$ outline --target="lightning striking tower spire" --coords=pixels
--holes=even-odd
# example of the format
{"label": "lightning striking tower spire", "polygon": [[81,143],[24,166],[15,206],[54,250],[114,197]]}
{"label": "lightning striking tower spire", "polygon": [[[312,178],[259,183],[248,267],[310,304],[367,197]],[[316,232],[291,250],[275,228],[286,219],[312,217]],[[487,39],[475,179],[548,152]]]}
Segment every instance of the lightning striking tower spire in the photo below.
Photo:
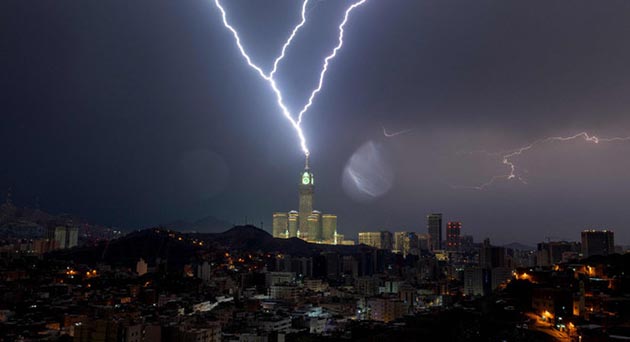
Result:
{"label": "lightning striking tower spire", "polygon": [[299,113],[296,119],[285,104],[283,98],[281,90],[278,87],[274,78],[280,62],[284,59],[286,51],[291,44],[294,38],[306,22],[306,11],[309,0],[304,0],[301,10],[301,20],[293,29],[283,46],[279,55],[274,61],[272,70],[267,74],[261,67],[254,63],[246,51],[241,42],[238,32],[229,22],[227,18],[227,13],[219,0],[214,0],[214,3],[221,13],[223,24],[231,33],[242,56],[247,62],[248,66],[255,70],[262,79],[266,81],[275,94],[277,103],[280,108],[282,113],[290,122],[299,137],[301,149],[307,157],[310,153],[301,126],[302,117],[312,105],[315,98],[322,88],[325,75],[328,69],[329,62],[336,56],[338,51],[343,45],[344,28],[348,20],[349,15],[352,10],[366,2],[368,0],[360,0],[356,1],[346,9],[343,21],[339,26],[339,32],[338,43],[333,50],[331,54],[326,57],[320,74],[318,85],[312,92],[307,102]]}
{"label": "lightning striking tower spire", "polygon": [[[293,118],[289,110],[284,103],[281,91],[279,90],[271,72],[268,76],[259,66],[252,62],[251,58],[247,53],[242,45],[237,30],[228,22],[226,12],[219,0],[215,0],[214,3],[221,13],[224,26],[230,30],[235,40],[235,42],[241,54],[249,66],[255,70],[269,85],[275,94],[277,103],[283,114],[290,122],[296,131],[298,135],[303,152],[307,155],[310,153],[307,147],[305,138],[303,132],[298,124]],[[309,0],[305,0],[302,7],[302,20],[294,29],[284,45],[281,54],[275,61],[272,73],[275,73],[278,63],[283,59],[285,50],[290,44],[293,38],[304,24],[305,22],[305,10]]]}
{"label": "lightning striking tower spire", "polygon": [[493,176],[486,182],[476,186],[452,186],[455,188],[462,188],[478,190],[483,190],[492,185],[497,181],[502,180],[509,180],[518,179],[522,184],[527,184],[527,181],[521,176],[519,174],[517,166],[513,159],[514,158],[522,155],[526,152],[541,144],[553,142],[562,142],[569,141],[581,138],[587,142],[598,144],[601,142],[609,142],[630,141],[630,137],[621,137],[603,138],[588,134],[587,132],[581,132],[574,135],[566,137],[556,136],[548,137],[537,140],[527,145],[505,153],[501,156],[502,164],[507,166],[509,172],[506,174]]}

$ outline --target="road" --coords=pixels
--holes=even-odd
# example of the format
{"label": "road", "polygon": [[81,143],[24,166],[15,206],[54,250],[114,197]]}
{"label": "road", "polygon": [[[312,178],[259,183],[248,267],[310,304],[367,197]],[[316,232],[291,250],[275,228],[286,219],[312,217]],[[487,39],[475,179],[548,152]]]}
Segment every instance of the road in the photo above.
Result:
{"label": "road", "polygon": [[528,327],[530,330],[542,332],[552,337],[557,341],[562,342],[571,342],[571,340],[567,333],[559,331],[553,328],[553,325],[554,324],[542,321],[539,316],[533,313],[525,313],[530,320]]}

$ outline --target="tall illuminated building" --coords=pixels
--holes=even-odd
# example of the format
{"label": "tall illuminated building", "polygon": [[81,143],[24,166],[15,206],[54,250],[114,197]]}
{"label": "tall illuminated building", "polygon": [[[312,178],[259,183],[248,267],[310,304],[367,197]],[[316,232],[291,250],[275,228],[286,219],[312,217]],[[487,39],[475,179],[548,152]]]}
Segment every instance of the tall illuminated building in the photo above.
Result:
{"label": "tall illuminated building", "polygon": [[299,216],[297,211],[293,210],[288,213],[288,238],[293,237],[298,237],[299,228],[298,226],[299,222],[298,218]]}
{"label": "tall illuminated building", "polygon": [[307,240],[311,238],[309,230],[309,226],[308,219],[311,214],[312,216],[313,208],[314,178],[313,174],[310,170],[309,165],[309,159],[307,155],[306,159],[304,171],[302,171],[299,188],[299,219],[300,237]]}
{"label": "tall illuminated building", "polygon": [[427,228],[430,240],[429,241],[430,246],[429,247],[430,250],[441,250],[442,232],[442,213],[435,213],[427,215]]}
{"label": "tall illuminated building", "polygon": [[309,234],[308,236],[311,241],[322,241],[322,214],[318,211],[314,211],[307,217],[308,223],[308,230]]}
{"label": "tall illuminated building", "polygon": [[614,232],[609,230],[585,230],[581,233],[582,247],[582,253],[584,258],[586,258],[595,255],[599,255],[606,256],[615,252],[614,247]]}
{"label": "tall illuminated building", "polygon": [[374,247],[380,249],[392,250],[393,246],[393,237],[391,232],[387,231],[381,231],[377,232],[358,232],[358,238],[359,244],[363,244]]}
{"label": "tall illuminated building", "polygon": [[419,240],[417,234],[413,232],[395,232],[394,235],[393,248],[392,252],[401,254],[405,256],[409,254],[419,254]]}
{"label": "tall illuminated building", "polygon": [[48,239],[51,243],[50,249],[63,249],[70,248],[74,247],[78,245],[78,227],[67,225],[57,225],[49,227],[47,233]]}
{"label": "tall illuminated building", "polygon": [[313,209],[314,177],[309,166],[309,160],[307,156],[305,163],[305,167],[302,173],[298,190],[299,194],[299,211],[293,210],[287,213],[277,212],[273,214],[272,235],[277,238],[291,238],[296,237],[309,242],[316,243],[342,245],[353,245],[355,241],[349,240],[345,240],[343,234],[339,234],[337,230],[337,216],[333,214],[323,214],[319,211]]}
{"label": "tall illuminated building", "polygon": [[456,221],[452,221],[447,223],[446,232],[446,249],[449,251],[459,251],[461,243],[460,239],[462,223]]}
{"label": "tall illuminated building", "polygon": [[283,238],[287,237],[288,233],[288,214],[281,212],[277,212],[273,214],[272,229],[272,233],[273,237],[279,238]]}
{"label": "tall illuminated building", "polygon": [[322,214],[322,240],[327,241],[333,241],[337,230],[337,216],[332,214]]}

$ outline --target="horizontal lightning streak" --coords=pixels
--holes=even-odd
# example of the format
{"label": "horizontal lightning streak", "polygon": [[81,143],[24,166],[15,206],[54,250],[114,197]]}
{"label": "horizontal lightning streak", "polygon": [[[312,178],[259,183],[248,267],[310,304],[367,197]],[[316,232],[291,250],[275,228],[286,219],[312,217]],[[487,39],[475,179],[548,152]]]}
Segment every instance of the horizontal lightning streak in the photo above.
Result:
{"label": "horizontal lightning streak", "polygon": [[526,180],[519,176],[517,171],[517,167],[515,163],[512,159],[532,149],[536,146],[542,144],[557,141],[564,142],[581,138],[585,141],[597,144],[603,142],[630,141],[630,137],[623,137],[601,138],[594,135],[590,135],[586,132],[581,132],[574,135],[566,137],[558,137],[560,136],[549,137],[537,140],[527,145],[514,150],[506,154],[502,155],[502,163],[508,167],[510,173],[502,175],[496,175],[492,177],[485,183],[475,186],[452,186],[453,188],[464,189],[483,190],[492,185],[497,181],[502,179],[507,180],[517,179],[522,183],[527,184]]}

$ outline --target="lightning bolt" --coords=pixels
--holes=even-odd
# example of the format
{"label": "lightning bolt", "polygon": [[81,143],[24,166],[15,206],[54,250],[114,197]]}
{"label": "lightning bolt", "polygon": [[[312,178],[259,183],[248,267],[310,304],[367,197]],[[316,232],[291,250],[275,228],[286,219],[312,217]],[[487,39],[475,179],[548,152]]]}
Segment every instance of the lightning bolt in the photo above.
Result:
{"label": "lightning bolt", "polygon": [[235,42],[241,54],[249,66],[257,72],[268,84],[275,94],[277,103],[283,114],[290,122],[297,133],[300,141],[300,146],[307,157],[310,153],[307,147],[305,137],[300,126],[293,118],[289,110],[284,103],[282,93],[279,89],[273,77],[277,69],[279,62],[284,58],[285,52],[296,34],[306,21],[305,13],[308,0],[304,0],[301,13],[302,17],[301,22],[293,29],[291,34],[283,46],[280,56],[275,60],[273,69],[268,76],[258,65],[254,64],[242,45],[237,30],[228,22],[226,12],[219,0],[215,0],[214,3],[221,13],[224,26],[231,32],[235,40]]}
{"label": "lightning bolt", "polygon": [[299,31],[304,25],[306,21],[306,11],[309,0],[304,0],[301,11],[301,20],[293,29],[290,35],[283,46],[280,54],[274,61],[272,70],[267,75],[263,69],[254,63],[243,46],[237,31],[228,21],[226,12],[221,4],[220,0],[214,0],[214,3],[221,13],[223,24],[232,34],[236,44],[242,56],[250,67],[255,70],[262,79],[266,81],[275,94],[277,103],[282,113],[296,131],[300,141],[300,145],[305,155],[309,157],[309,151],[304,134],[301,128],[302,117],[312,105],[315,98],[322,88],[325,76],[327,72],[330,60],[334,58],[343,45],[344,27],[352,10],[366,2],[368,0],[360,0],[355,2],[346,9],[342,23],[338,27],[339,31],[338,42],[334,49],[324,60],[318,83],[316,87],[311,93],[307,102],[297,116],[297,121],[293,116],[291,112],[284,103],[282,92],[278,87],[274,78],[280,62],[284,59],[286,51]]}
{"label": "lightning bolt", "polygon": [[303,116],[308,110],[312,105],[315,98],[320,91],[321,91],[326,73],[327,73],[330,60],[336,57],[337,53],[343,46],[344,28],[348,20],[350,13],[356,8],[363,4],[368,0],[361,0],[354,3],[346,9],[342,23],[338,27],[339,32],[338,39],[338,43],[332,51],[324,60],[317,87],[312,91],[310,96],[307,102],[298,115],[298,125],[301,123]]}
{"label": "lightning bolt", "polygon": [[412,131],[412,129],[407,129],[391,133],[387,132],[386,128],[383,126],[382,125],[383,134],[384,136],[389,138],[398,136],[399,135],[405,134]]}
{"label": "lightning bolt", "polygon": [[531,150],[535,147],[542,144],[553,142],[563,142],[578,139],[582,139],[587,142],[598,144],[601,142],[609,142],[630,141],[630,137],[621,137],[603,138],[593,135],[591,135],[586,132],[581,132],[567,137],[555,136],[539,139],[529,144],[506,153],[501,156],[502,162],[508,169],[509,173],[502,175],[496,175],[492,177],[486,182],[476,186],[451,186],[454,188],[459,188],[479,190],[483,190],[500,180],[517,180],[526,185],[527,181],[519,175],[516,164],[512,159],[522,155],[526,152]]}

